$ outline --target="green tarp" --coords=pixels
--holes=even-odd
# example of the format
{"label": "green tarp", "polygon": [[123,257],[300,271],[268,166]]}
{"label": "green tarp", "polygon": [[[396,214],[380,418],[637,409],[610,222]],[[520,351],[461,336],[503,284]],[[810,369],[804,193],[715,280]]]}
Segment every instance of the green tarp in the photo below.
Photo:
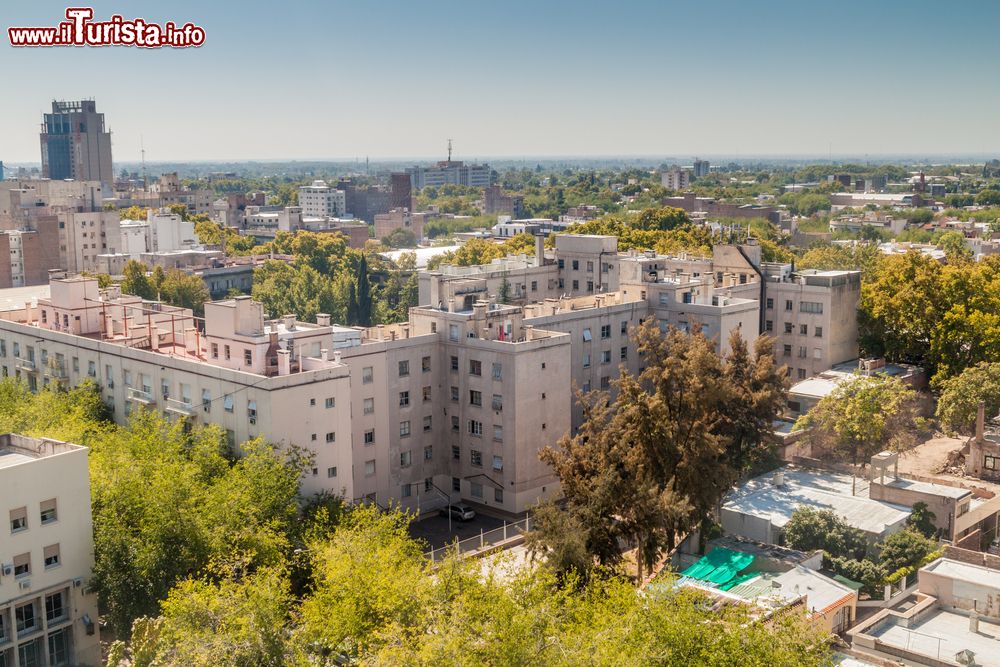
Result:
{"label": "green tarp", "polygon": [[721,586],[728,583],[753,562],[755,556],[742,552],[734,551],[718,546],[697,562],[681,572],[682,576],[693,578],[712,583]]}

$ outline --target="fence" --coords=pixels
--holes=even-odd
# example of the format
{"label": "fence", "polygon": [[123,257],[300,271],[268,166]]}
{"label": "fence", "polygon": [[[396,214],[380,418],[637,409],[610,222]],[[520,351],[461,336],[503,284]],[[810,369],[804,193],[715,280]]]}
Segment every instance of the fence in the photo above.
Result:
{"label": "fence", "polygon": [[505,523],[500,527],[486,531],[481,531],[480,535],[453,542],[443,547],[438,548],[425,553],[426,557],[433,562],[441,560],[450,553],[456,553],[462,558],[497,546],[519,537],[532,529],[534,523],[530,515],[514,523]]}

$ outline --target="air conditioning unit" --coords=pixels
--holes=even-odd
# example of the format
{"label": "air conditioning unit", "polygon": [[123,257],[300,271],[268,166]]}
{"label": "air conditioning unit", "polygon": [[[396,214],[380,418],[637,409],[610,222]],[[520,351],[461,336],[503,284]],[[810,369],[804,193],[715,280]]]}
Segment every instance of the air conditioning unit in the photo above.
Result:
{"label": "air conditioning unit", "polygon": [[6,576],[10,576],[13,572],[13,563],[4,563],[2,566],[2,574]]}
{"label": "air conditioning unit", "polygon": [[31,588],[31,584],[30,580],[23,580],[18,582],[20,591],[21,590],[28,590]]}
{"label": "air conditioning unit", "polygon": [[77,588],[81,587],[83,583],[83,579],[79,577],[73,579],[73,586]]}

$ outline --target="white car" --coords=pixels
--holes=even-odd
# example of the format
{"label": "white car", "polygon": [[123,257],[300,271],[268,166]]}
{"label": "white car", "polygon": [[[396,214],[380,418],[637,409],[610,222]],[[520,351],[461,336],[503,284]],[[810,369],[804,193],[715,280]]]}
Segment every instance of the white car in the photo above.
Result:
{"label": "white car", "polygon": [[448,516],[449,512],[452,518],[462,521],[468,521],[473,519],[476,515],[475,511],[467,505],[461,504],[451,504],[441,510],[441,516]]}

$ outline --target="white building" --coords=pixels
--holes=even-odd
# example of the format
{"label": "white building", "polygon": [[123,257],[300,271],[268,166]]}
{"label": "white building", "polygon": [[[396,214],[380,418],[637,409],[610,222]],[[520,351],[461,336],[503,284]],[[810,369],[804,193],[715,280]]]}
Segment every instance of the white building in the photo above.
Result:
{"label": "white building", "polygon": [[299,187],[299,206],[301,207],[303,216],[312,217],[327,217],[338,218],[346,215],[346,195],[344,191],[330,186],[324,180],[314,180],[311,185]]}
{"label": "white building", "polygon": [[57,441],[6,434],[0,436],[0,511],[8,522],[0,532],[0,665],[13,667],[89,665],[95,667],[102,663],[98,631],[97,595],[88,591],[87,585],[94,562],[87,448]]}
{"label": "white building", "polygon": [[661,185],[668,190],[684,190],[690,186],[690,172],[682,169],[670,169],[661,173]]}

